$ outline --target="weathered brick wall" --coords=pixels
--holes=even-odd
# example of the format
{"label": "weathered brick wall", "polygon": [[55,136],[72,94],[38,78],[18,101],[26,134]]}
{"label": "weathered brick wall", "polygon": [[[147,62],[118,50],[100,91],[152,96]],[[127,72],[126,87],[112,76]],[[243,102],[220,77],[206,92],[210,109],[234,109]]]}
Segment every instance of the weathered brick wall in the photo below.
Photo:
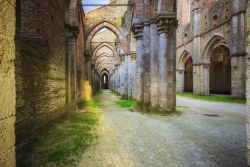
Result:
{"label": "weathered brick wall", "polygon": [[84,17],[82,10],[79,9],[78,12],[78,26],[79,32],[77,42],[77,77],[77,92],[78,92],[77,96],[79,100],[82,100],[84,97],[84,73],[85,64],[84,66],[85,60],[84,53],[85,51],[83,46],[85,46],[84,35],[84,21],[83,17]]}
{"label": "weathered brick wall", "polygon": [[14,126],[16,117],[15,116],[15,79],[14,70],[15,72],[14,63],[16,52],[15,36],[16,30],[16,19],[15,12],[16,0],[2,0],[0,3],[0,167],[15,167],[15,128]]}
{"label": "weathered brick wall", "polygon": [[59,115],[66,110],[65,106],[66,98],[65,77],[66,79],[65,64],[65,35],[64,24],[65,8],[64,1],[58,0],[41,0],[37,1],[29,0],[21,0],[21,54],[17,57],[16,62],[16,117],[17,115],[16,125],[17,145],[24,143],[24,139],[31,137],[33,133],[38,128],[52,120],[55,117]]}

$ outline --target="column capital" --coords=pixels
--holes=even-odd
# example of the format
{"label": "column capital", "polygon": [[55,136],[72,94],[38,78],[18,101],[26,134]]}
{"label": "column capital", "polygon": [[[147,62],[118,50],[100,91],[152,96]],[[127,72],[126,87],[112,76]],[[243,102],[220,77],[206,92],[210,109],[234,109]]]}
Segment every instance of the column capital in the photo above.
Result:
{"label": "column capital", "polygon": [[172,14],[159,14],[156,18],[158,32],[159,34],[163,33],[167,33],[169,31],[170,25],[174,25],[176,26],[177,24],[176,15],[171,13]]}
{"label": "column capital", "polygon": [[68,30],[69,35],[68,33],[70,39],[75,39],[75,41],[78,37],[79,31],[78,26],[65,25],[65,26]]}
{"label": "column capital", "polygon": [[193,14],[197,14],[201,13],[202,9],[200,7],[196,7],[192,9],[192,12]]}
{"label": "column capital", "polygon": [[141,23],[134,23],[132,27],[132,29],[134,36],[136,39],[136,40],[141,39],[142,39],[143,35],[143,24]]}

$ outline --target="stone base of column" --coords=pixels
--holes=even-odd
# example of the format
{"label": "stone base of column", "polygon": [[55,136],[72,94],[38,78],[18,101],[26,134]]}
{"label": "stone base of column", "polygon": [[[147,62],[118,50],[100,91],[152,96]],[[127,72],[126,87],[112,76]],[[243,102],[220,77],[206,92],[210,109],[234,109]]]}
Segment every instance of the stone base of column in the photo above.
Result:
{"label": "stone base of column", "polygon": [[246,91],[245,74],[246,70],[245,66],[246,66],[245,60],[245,56],[235,56],[231,58],[232,69],[231,74],[232,72],[231,79],[231,95],[236,98],[243,99],[247,98],[246,97]]}

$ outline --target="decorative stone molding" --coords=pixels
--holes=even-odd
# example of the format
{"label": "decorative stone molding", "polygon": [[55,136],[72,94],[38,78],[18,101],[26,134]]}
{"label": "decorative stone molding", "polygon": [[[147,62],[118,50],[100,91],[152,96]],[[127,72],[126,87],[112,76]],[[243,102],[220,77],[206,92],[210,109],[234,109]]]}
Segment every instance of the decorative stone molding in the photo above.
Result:
{"label": "decorative stone molding", "polygon": [[143,24],[139,23],[135,23],[132,28],[133,34],[134,32],[134,36],[138,41],[138,39],[142,39],[143,37]]}
{"label": "decorative stone molding", "polygon": [[178,24],[177,20],[176,19],[176,15],[171,13],[172,14],[159,14],[156,18],[158,33],[159,34],[163,33],[167,33],[169,30],[170,25],[174,25],[177,26]]}
{"label": "decorative stone molding", "polygon": [[200,7],[197,7],[193,8],[192,12],[193,14],[197,14],[201,13],[202,9]]}
{"label": "decorative stone molding", "polygon": [[69,34],[68,34],[70,39],[77,39],[78,37],[79,31],[78,26],[69,26],[68,28]]}

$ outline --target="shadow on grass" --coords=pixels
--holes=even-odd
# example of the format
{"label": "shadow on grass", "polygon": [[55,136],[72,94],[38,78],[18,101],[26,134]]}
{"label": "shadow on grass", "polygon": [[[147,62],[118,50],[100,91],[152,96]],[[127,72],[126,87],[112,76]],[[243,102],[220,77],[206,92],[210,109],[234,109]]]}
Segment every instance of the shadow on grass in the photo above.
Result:
{"label": "shadow on grass", "polygon": [[196,95],[192,93],[177,93],[177,96],[185,97],[193,99],[204,100],[208,101],[221,102],[232,103],[236,103],[245,104],[246,102],[247,101],[243,99],[239,99],[229,96],[225,96],[217,95],[219,96],[213,95]]}
{"label": "shadow on grass", "polygon": [[90,100],[82,102],[86,105],[86,112],[76,112],[68,113],[62,116],[45,127],[41,128],[37,134],[30,143],[26,145],[23,151],[25,158],[18,166],[25,167],[42,167],[46,166],[67,167],[67,166],[71,167],[76,165],[80,160],[81,156],[94,142],[98,137],[98,129],[99,121],[101,113],[97,108],[101,106],[100,101],[97,100],[98,96]]}

